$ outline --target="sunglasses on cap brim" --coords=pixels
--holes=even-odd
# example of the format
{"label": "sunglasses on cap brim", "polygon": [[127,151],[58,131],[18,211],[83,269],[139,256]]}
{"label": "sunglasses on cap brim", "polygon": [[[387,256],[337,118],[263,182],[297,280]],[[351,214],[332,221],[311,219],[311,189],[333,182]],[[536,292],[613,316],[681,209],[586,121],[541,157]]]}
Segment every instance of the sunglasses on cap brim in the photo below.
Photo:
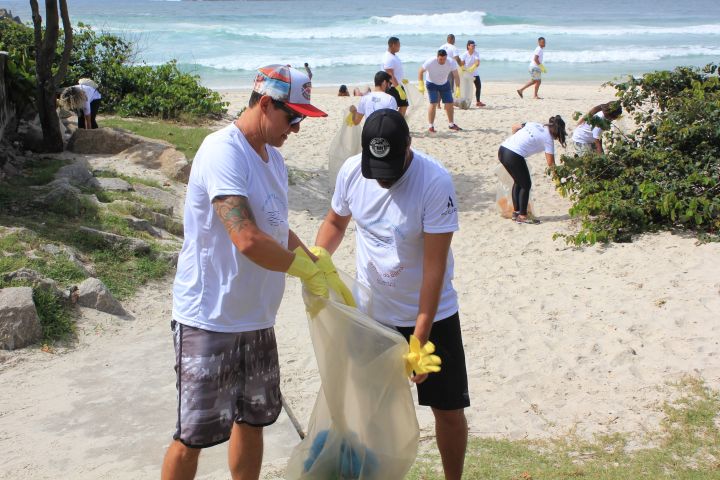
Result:
{"label": "sunglasses on cap brim", "polygon": [[288,116],[288,122],[290,126],[298,124],[307,117],[299,114],[292,110],[283,102],[278,100],[272,99],[272,102],[275,107],[284,111]]}

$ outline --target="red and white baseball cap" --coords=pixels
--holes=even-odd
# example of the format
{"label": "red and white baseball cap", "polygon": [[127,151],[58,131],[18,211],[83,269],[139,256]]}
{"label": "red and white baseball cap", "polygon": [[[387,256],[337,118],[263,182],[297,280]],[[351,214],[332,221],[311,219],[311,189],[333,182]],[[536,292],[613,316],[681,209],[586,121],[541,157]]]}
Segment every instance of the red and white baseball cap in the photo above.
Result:
{"label": "red and white baseball cap", "polygon": [[287,107],[301,115],[312,117],[324,117],[328,114],[310,104],[311,94],[311,81],[307,74],[291,67],[279,64],[262,67],[258,70],[253,90],[259,94],[269,96],[275,100],[284,102]]}

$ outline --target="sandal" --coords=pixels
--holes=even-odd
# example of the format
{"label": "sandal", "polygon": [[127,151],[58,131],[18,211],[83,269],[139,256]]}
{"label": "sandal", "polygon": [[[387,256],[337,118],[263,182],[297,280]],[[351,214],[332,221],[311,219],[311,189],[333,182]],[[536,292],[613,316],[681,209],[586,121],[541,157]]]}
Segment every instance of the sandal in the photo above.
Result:
{"label": "sandal", "polygon": [[511,218],[513,221],[516,220],[519,214],[519,212],[515,211],[513,211],[512,214]]}
{"label": "sandal", "polygon": [[533,225],[541,223],[539,219],[526,217],[521,219],[519,216],[515,218],[515,222],[519,224],[533,224]]}

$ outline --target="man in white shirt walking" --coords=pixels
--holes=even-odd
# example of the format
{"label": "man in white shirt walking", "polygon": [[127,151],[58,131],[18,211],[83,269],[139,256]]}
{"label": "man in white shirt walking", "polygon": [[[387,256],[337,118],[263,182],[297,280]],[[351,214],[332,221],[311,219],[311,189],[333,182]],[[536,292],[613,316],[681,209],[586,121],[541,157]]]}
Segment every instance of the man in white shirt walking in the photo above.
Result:
{"label": "man in white shirt walking", "polygon": [[[445,50],[449,58],[455,61],[458,66],[462,67],[464,64],[460,55],[460,51],[455,45],[456,40],[454,34],[449,34],[447,37],[447,42],[440,47],[440,49]],[[453,90],[455,85],[456,85],[455,80],[452,74],[448,74],[448,80],[450,83],[451,90]]]}
{"label": "man in white shirt walking", "polygon": [[540,99],[538,93],[541,82],[542,76],[546,71],[543,61],[544,48],[546,44],[545,37],[538,37],[538,45],[534,51],[529,67],[529,71],[531,79],[524,86],[517,90],[518,95],[523,99],[523,91],[532,85],[534,85],[534,94],[533,99]]}
{"label": "man in white shirt walking", "polygon": [[419,404],[431,407],[435,418],[436,438],[446,479],[461,480],[468,434],[464,409],[470,406],[466,368],[458,310],[457,294],[452,285],[454,262],[450,247],[454,230],[458,230],[458,206],[451,175],[438,161],[423,153],[410,148],[411,140],[406,120],[395,110],[377,110],[367,118],[362,133],[362,153],[348,159],[339,172],[330,209],[318,232],[315,244],[331,254],[340,246],[351,219],[355,220],[357,282],[369,289],[371,298],[358,298],[358,307],[379,322],[395,328],[409,340],[413,337],[422,345],[429,341],[437,347],[435,352],[442,360],[442,370],[431,374],[415,372],[411,379],[417,386]]}
{"label": "man in white shirt walking", "polygon": [[378,71],[375,76],[374,81],[374,91],[362,96],[358,106],[350,106],[349,109],[352,114],[352,120],[355,125],[359,124],[365,116],[370,114],[377,110],[388,108],[397,110],[398,106],[394,97],[386,93],[391,84],[391,77],[386,71]]}
{"label": "man in white shirt walking", "polygon": [[459,75],[457,69],[457,65],[453,59],[448,58],[448,53],[442,49],[438,51],[437,56],[426,61],[419,70],[418,75],[418,88],[422,94],[427,89],[430,104],[428,108],[428,120],[429,124],[428,131],[432,133],[436,132],[434,125],[436,110],[441,99],[444,104],[444,108],[448,118],[450,130],[461,131],[462,129],[454,123],[454,111],[453,94],[450,83],[447,79],[448,75],[452,75],[456,84],[454,96],[459,98]]}
{"label": "man in white shirt walking", "polygon": [[404,87],[408,82],[405,78],[401,59],[397,55],[401,47],[400,40],[396,37],[390,37],[388,40],[388,48],[383,57],[381,69],[391,75],[391,87],[387,93],[394,97],[398,106],[398,111],[404,116],[409,104]]}

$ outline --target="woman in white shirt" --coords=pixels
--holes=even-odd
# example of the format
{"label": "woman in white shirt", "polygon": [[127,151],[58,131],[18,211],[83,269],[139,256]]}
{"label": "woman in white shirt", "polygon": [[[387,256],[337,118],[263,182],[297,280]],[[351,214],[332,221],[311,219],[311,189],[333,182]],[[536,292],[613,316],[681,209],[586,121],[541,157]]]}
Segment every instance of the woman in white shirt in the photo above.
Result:
{"label": "woman in white shirt", "polygon": [[[603,153],[602,142],[602,131],[610,128],[610,123],[620,117],[622,113],[622,107],[620,102],[615,101],[594,106],[586,116],[582,117],[574,131],[572,137],[576,154],[581,155],[588,152],[592,152]],[[590,122],[585,120],[591,118],[597,119]]]}
{"label": "woman in white shirt", "polygon": [[527,210],[531,186],[532,186],[530,175],[525,157],[544,151],[548,167],[555,168],[555,157],[554,140],[558,140],[562,147],[566,146],[566,140],[565,121],[558,115],[550,118],[546,124],[531,122],[513,126],[513,135],[504,141],[501,145],[498,152],[498,159],[514,180],[512,192],[513,210],[512,219],[518,223],[540,223],[535,219],[528,219]]}

